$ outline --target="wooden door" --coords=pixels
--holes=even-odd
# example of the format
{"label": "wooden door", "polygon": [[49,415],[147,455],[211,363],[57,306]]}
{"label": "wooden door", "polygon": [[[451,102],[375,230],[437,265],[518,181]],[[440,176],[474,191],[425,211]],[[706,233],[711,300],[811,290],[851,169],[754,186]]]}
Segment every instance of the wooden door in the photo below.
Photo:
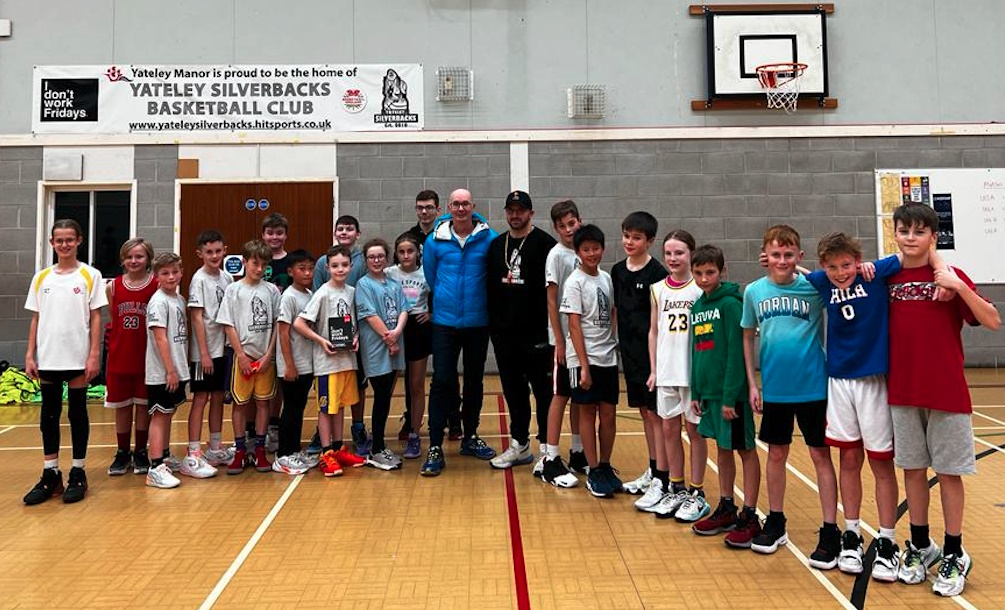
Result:
{"label": "wooden door", "polygon": [[212,227],[222,232],[229,254],[240,254],[246,241],[261,237],[261,222],[269,213],[278,212],[287,217],[289,228],[286,251],[305,248],[317,256],[331,245],[333,221],[333,182],[254,182],[250,183],[229,183],[183,184],[181,190],[180,215],[180,253],[183,258],[185,275],[183,285],[187,291],[188,279],[201,264],[195,254],[197,239],[201,231]]}

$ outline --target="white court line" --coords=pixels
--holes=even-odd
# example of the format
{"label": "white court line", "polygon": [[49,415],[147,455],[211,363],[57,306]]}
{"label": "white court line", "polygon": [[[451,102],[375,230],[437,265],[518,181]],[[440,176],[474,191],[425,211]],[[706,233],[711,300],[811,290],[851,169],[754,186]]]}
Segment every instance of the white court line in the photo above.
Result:
{"label": "white court line", "polygon": [[16,428],[18,426],[11,425],[0,430],[0,435],[1,435],[12,430]]}
{"label": "white court line", "polygon": [[980,438],[975,438],[976,442],[994,450],[1000,453],[1005,454],[1005,449],[984,440]]}
{"label": "white court line", "polygon": [[[788,549],[811,574],[846,610],[856,610],[849,600],[837,588],[834,584],[819,571],[809,566],[807,557],[791,540],[783,546]],[[718,474],[717,464],[709,457],[706,462],[712,471]],[[739,499],[744,500],[744,495],[741,489],[734,484],[734,493]],[[766,515],[759,509],[755,507],[756,513],[760,519],[765,519]],[[684,434],[681,435],[684,442],[690,445],[690,439]]]}
{"label": "white court line", "polygon": [[1000,427],[1005,427],[1005,421],[991,417],[985,414],[975,411],[974,410],[973,414],[996,424]]}
{"label": "white court line", "polygon": [[305,476],[301,474],[297,476],[292,480],[283,494],[278,500],[226,571],[222,576],[208,596],[200,606],[198,610],[208,610],[214,605],[224,590],[240,568],[302,480]]}

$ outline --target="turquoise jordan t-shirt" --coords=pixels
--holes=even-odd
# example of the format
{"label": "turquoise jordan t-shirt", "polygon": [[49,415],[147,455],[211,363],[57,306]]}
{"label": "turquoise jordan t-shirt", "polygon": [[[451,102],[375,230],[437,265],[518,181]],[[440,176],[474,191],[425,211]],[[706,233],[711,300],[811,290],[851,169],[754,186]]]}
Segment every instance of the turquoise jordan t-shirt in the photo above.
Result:
{"label": "turquoise jordan t-shirt", "polygon": [[760,327],[760,347],[759,356],[762,380],[762,401],[787,403],[823,400],[827,398],[827,379],[825,354],[823,344],[823,303],[816,288],[800,274],[793,282],[785,285],[774,284],[766,276],[748,285],[744,293],[741,325],[745,330]]}

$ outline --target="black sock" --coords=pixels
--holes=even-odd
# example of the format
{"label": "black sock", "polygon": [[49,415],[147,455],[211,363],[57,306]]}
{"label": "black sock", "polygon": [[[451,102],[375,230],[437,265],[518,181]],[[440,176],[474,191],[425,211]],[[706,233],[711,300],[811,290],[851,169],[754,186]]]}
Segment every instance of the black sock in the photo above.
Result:
{"label": "black sock", "polygon": [[657,470],[652,471],[653,478],[661,481],[664,490],[668,490],[670,482],[669,479],[669,472],[664,470]]}
{"label": "black sock", "polygon": [[828,522],[823,522],[823,528],[826,529],[838,531],[840,533],[841,530],[838,527],[836,523]]}
{"label": "black sock", "polygon": [[733,496],[722,496],[720,499],[720,505],[728,509],[735,510],[736,508]]}
{"label": "black sock", "polygon": [[151,460],[151,464],[152,468],[156,468],[160,466],[164,462],[164,458],[162,457],[157,457]]}
{"label": "black sock", "polygon": [[322,454],[326,453],[331,450],[332,450],[332,446],[322,446]]}
{"label": "black sock", "polygon": [[702,487],[696,486],[693,484],[689,486],[688,491],[692,494],[697,494],[698,497],[705,498],[705,493]]}
{"label": "black sock", "polygon": [[335,451],[340,451],[343,447],[343,441],[339,440],[337,441],[333,441],[333,443],[331,447],[329,447]]}
{"label": "black sock", "polygon": [[742,511],[745,516],[749,518],[756,518],[756,508],[751,506],[743,505]]}
{"label": "black sock", "polygon": [[675,494],[686,490],[685,482],[681,480],[679,481],[670,481],[670,491]]}
{"label": "black sock", "polygon": [[278,427],[280,424],[280,418],[278,417],[273,417],[271,415],[268,421],[268,426],[271,427]]}
{"label": "black sock", "polygon": [[779,525],[784,528],[786,521],[786,519],[783,511],[770,511],[765,522],[770,521]]}
{"label": "black sock", "polygon": [[649,461],[649,465],[650,473],[654,476],[657,471],[657,467],[656,460],[654,459],[650,459]]}
{"label": "black sock", "polygon": [[912,544],[918,549],[922,549],[927,548],[930,544],[930,530],[928,524],[922,525],[916,525],[912,523],[910,524],[911,540]]}
{"label": "black sock", "polygon": [[962,534],[953,536],[947,533],[944,538],[943,552],[944,556],[955,555],[960,555],[962,552]]}

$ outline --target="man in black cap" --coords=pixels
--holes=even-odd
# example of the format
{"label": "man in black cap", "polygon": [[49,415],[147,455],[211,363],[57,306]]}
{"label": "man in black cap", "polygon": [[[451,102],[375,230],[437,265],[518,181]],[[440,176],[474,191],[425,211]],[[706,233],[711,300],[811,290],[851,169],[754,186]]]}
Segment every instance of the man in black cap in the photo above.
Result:
{"label": "man in black cap", "polygon": [[525,191],[515,190],[506,198],[505,213],[509,231],[497,237],[489,247],[487,269],[489,328],[503,391],[510,413],[510,448],[490,461],[494,468],[505,468],[533,462],[529,441],[531,412],[529,385],[533,390],[537,409],[538,441],[544,443],[547,429],[547,411],[552,398],[552,349],[548,341],[548,318],[545,264],[549,252],[556,244],[556,239],[531,224],[534,213],[531,197]]}

